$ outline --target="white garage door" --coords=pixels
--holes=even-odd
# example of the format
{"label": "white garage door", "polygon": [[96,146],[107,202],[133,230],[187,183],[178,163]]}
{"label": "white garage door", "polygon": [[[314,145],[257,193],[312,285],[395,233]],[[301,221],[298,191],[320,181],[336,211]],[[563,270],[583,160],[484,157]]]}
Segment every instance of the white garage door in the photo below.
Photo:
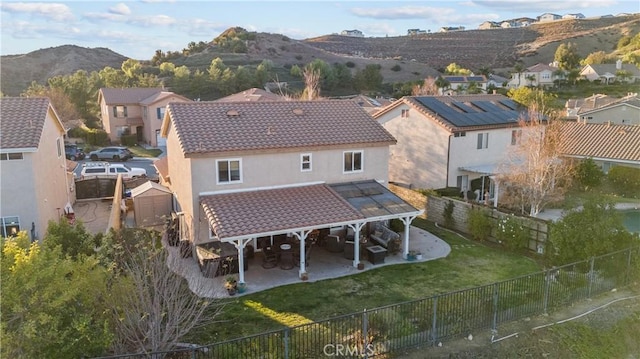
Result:
{"label": "white garage door", "polygon": [[157,147],[166,146],[166,138],[165,138],[161,136],[161,132],[160,130],[156,130],[156,139]]}

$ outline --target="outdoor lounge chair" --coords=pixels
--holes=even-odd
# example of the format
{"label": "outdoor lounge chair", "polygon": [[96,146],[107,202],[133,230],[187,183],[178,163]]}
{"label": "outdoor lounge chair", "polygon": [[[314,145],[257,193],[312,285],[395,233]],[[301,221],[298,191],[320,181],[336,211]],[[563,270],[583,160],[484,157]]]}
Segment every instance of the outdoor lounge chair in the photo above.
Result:
{"label": "outdoor lounge chair", "polygon": [[277,266],[278,264],[278,256],[273,247],[267,246],[269,247],[264,247],[262,251],[264,256],[263,259],[262,267],[266,269],[273,268]]}

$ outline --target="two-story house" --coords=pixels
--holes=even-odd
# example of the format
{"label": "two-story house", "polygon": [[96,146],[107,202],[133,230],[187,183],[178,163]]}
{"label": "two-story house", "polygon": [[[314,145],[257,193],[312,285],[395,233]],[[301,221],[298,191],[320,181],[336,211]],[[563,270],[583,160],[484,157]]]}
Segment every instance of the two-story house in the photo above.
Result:
{"label": "two-story house", "polygon": [[128,134],[136,134],[138,143],[146,143],[152,146],[165,146],[164,140],[160,135],[160,129],[164,116],[165,107],[170,102],[189,102],[190,100],[182,96],[156,88],[101,88],[98,95],[98,102],[100,106],[102,126],[108,134],[111,141],[115,143],[120,142],[120,136]]}
{"label": "two-story house", "polygon": [[[334,100],[302,101],[266,101],[169,103],[161,131],[167,142],[166,162],[158,166],[163,181],[173,192],[179,213],[181,239],[196,243],[210,242],[231,243],[240,254],[248,244],[259,250],[264,240],[272,241],[275,235],[290,234],[300,240],[299,276],[303,279],[306,275],[304,244],[308,234],[315,229],[349,227],[357,238],[367,223],[399,217],[405,223],[404,255],[408,252],[408,225],[420,212],[387,190],[389,146],[395,144],[395,139],[361,107],[353,101]],[[359,265],[359,245],[356,240],[353,266]],[[240,282],[244,281],[243,256],[239,256]]]}
{"label": "two-story house", "polygon": [[545,22],[558,20],[562,19],[562,16],[558,14],[550,13],[545,13],[537,17],[538,21],[541,22]]}
{"label": "two-story house", "polygon": [[612,83],[618,81],[630,83],[640,81],[640,70],[635,64],[623,64],[621,60],[618,59],[615,64],[590,64],[586,65],[581,69],[580,74],[581,77],[590,81],[600,81],[605,84]]}
{"label": "two-story house", "polygon": [[503,95],[461,95],[457,96],[438,96],[404,97],[373,115],[397,140],[397,145],[392,147],[390,154],[389,173],[389,181],[412,188],[437,189],[456,186],[464,195],[470,190],[480,190],[481,196],[488,190],[492,196],[494,192],[493,183],[488,177],[498,173],[507,156],[519,143],[522,132],[517,121],[526,118],[524,109],[518,104]]}
{"label": "two-story house", "polygon": [[577,115],[580,122],[589,123],[605,123],[621,125],[640,125],[640,97],[636,94],[631,94],[615,101],[609,102],[593,108],[589,109],[580,110]]}
{"label": "two-story house", "polygon": [[538,64],[528,67],[525,71],[517,73],[513,73],[510,81],[507,86],[510,88],[517,88],[526,86],[547,87],[553,86],[555,80],[559,80],[564,78],[564,75],[561,75],[558,67],[538,63]]}
{"label": "two-story house", "polygon": [[487,84],[487,78],[483,75],[476,76],[474,75],[469,76],[455,75],[446,75],[441,77],[450,85],[446,88],[439,88],[438,90],[441,95],[446,94],[465,94],[469,90],[471,86],[475,86],[481,92],[486,92]]}
{"label": "two-story house", "polygon": [[0,99],[0,112],[2,116],[0,123],[0,173],[1,177],[0,196],[0,236],[11,236],[22,230],[26,231],[33,241],[45,235],[49,221],[56,221],[67,212],[71,212],[72,193],[74,184],[72,174],[68,172],[64,148],[64,128],[49,100],[45,98],[5,97]]}

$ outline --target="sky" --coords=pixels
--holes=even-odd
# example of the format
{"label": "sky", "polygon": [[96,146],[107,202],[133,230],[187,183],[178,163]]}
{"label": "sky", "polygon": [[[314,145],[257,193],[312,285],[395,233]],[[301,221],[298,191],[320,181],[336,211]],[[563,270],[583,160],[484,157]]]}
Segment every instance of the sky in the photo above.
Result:
{"label": "sky", "polygon": [[405,36],[408,29],[416,28],[436,32],[443,26],[464,26],[467,30],[476,29],[483,21],[498,21],[524,17],[534,18],[546,12],[562,15],[580,13],[588,17],[640,12],[640,0],[558,0],[550,1],[520,0],[412,1],[378,0],[360,1],[193,1],[171,0],[109,1],[27,1],[17,2],[0,0],[0,55],[25,54],[36,50],[70,44],[89,48],[104,47],[136,60],[150,60],[158,49],[164,51],[181,51],[190,42],[211,41],[227,28],[239,26],[251,31],[281,34],[299,40],[356,29],[362,31],[366,37]]}

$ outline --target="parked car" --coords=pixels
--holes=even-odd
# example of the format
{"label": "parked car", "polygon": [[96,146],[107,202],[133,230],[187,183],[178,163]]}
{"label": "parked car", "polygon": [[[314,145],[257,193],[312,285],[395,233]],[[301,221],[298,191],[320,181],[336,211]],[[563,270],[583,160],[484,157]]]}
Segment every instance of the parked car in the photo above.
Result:
{"label": "parked car", "polygon": [[124,164],[114,164],[106,162],[90,162],[88,163],[84,163],[81,172],[80,179],[85,179],[97,177],[117,177],[118,173],[122,175],[123,179],[128,179],[142,177],[146,177],[146,171],[144,168],[130,167]]}
{"label": "parked car", "polygon": [[89,157],[92,161],[105,160],[122,161],[126,161],[133,158],[133,154],[128,148],[124,147],[104,147],[104,148],[90,152]]}
{"label": "parked car", "polygon": [[66,158],[72,161],[77,161],[82,160],[85,158],[85,154],[81,148],[74,144],[65,144],[65,154]]}

